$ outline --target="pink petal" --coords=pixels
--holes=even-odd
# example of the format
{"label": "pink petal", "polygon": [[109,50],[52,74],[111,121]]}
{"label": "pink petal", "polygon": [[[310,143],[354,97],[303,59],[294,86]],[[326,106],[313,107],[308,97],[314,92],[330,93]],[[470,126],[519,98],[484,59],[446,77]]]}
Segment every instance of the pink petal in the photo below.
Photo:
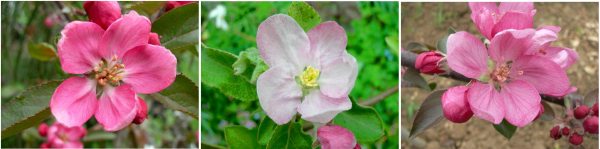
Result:
{"label": "pink petal", "polygon": [[477,78],[483,74],[487,71],[487,51],[485,47],[481,41],[472,35],[466,32],[462,31],[449,35],[447,42],[447,61],[449,66],[452,70],[457,72],[467,77],[472,78]]}
{"label": "pink petal", "polygon": [[142,123],[147,118],[148,112],[147,105],[145,101],[141,98],[142,97],[136,96],[136,101],[137,99],[138,105],[139,107],[136,115],[133,121],[133,123],[138,124],[138,125]]}
{"label": "pink petal", "polygon": [[137,112],[138,105],[135,97],[135,93],[129,85],[124,84],[116,87],[109,86],[105,86],[102,94],[99,101],[99,106],[95,113],[95,117],[98,122],[103,126],[105,131],[116,131],[121,129],[129,125],[134,119]]}
{"label": "pink petal", "polygon": [[545,94],[553,96],[563,96],[569,88],[570,86],[569,80],[564,70],[560,68],[561,67],[554,62],[539,56],[523,56],[516,60],[515,60],[510,71],[510,77],[516,80],[521,80],[525,81],[534,86],[541,94]]}
{"label": "pink petal", "polygon": [[322,149],[350,149],[354,147],[357,143],[356,139],[353,133],[350,131],[340,126],[333,125],[329,126],[330,125],[326,125],[319,128],[318,127],[317,134],[317,138],[320,144]]}
{"label": "pink petal", "polygon": [[318,91],[314,90],[304,97],[304,99],[301,104],[298,108],[298,112],[302,115],[302,119],[304,119],[312,122],[323,123],[327,123],[333,119],[338,113],[348,110],[353,106],[348,97],[336,98],[332,98],[325,95]]}
{"label": "pink petal", "polygon": [[492,39],[489,48],[489,54],[492,59],[498,63],[501,63],[511,61],[522,55],[526,52],[531,45],[531,38],[534,34],[535,30],[531,29],[521,30],[515,30],[511,29],[499,33]]}
{"label": "pink petal", "polygon": [[123,55],[122,62],[125,65],[123,82],[130,85],[135,92],[138,93],[148,94],[160,91],[172,84],[175,79],[177,62],[176,57],[167,49],[161,46],[152,45],[148,45],[135,47]]}
{"label": "pink petal", "polygon": [[515,80],[503,85],[500,94],[503,98],[505,108],[505,119],[510,123],[518,127],[522,127],[532,122],[537,115],[540,111],[541,102],[541,98],[535,87],[524,81],[519,80]]}
{"label": "pink petal", "polygon": [[482,10],[486,9],[490,10],[494,12],[496,12],[498,11],[498,7],[496,3],[497,2],[469,2],[468,4],[470,9],[472,12],[472,13],[481,11]]}
{"label": "pink petal", "polygon": [[579,59],[579,54],[572,49],[559,47],[547,47],[544,52],[540,54],[543,57],[549,59],[553,61],[560,66],[563,70],[567,69]]}
{"label": "pink petal", "polygon": [[[270,17],[261,23],[257,31],[256,39],[258,48],[259,48],[261,56],[267,65],[274,67],[280,65],[292,68],[293,71],[299,73],[303,70],[306,62],[311,62],[309,55],[310,47],[309,39],[307,35],[301,27],[296,22],[292,17],[282,14],[278,14]],[[319,66],[312,66],[315,67]]]}
{"label": "pink petal", "polygon": [[161,45],[159,35],[157,33],[151,32],[149,35],[149,39],[148,44],[156,45],[160,46]]}
{"label": "pink petal", "polygon": [[556,33],[560,32],[561,28],[557,26],[542,26],[537,28],[539,29],[537,30],[550,30]]}
{"label": "pink petal", "polygon": [[501,2],[498,8],[500,12],[501,13],[503,14],[507,12],[515,12],[530,13],[535,10],[533,2]]}
{"label": "pink petal", "polygon": [[121,56],[129,50],[135,47],[148,44],[150,30],[151,26],[150,21],[146,17],[139,15],[134,11],[131,11],[129,14],[125,15],[110,25],[103,36],[101,40],[99,45],[100,53],[105,59],[110,59],[114,55],[120,58]]}
{"label": "pink petal", "polygon": [[492,37],[494,37],[500,32],[510,29],[515,29],[519,30],[523,29],[532,28],[533,26],[533,16],[527,13],[515,12],[506,12],[502,17],[494,26],[491,33]]}
{"label": "pink petal", "polygon": [[260,75],[257,81],[257,92],[260,104],[262,108],[268,116],[278,124],[284,124],[290,121],[293,116],[297,113],[297,108],[300,104],[302,99],[302,92],[300,86],[296,82],[294,78],[295,74],[291,72],[290,68],[282,67],[272,67]]}
{"label": "pink petal", "polygon": [[67,138],[65,139],[69,139],[66,141],[73,141],[71,142],[79,141],[85,136],[87,132],[85,128],[81,126],[76,126],[72,127],[63,127],[62,132]]}
{"label": "pink petal", "polygon": [[83,6],[87,14],[90,21],[95,23],[99,25],[104,29],[108,28],[112,23],[121,17],[121,10],[119,5],[118,2],[114,1],[87,1],[85,2],[84,2]]}
{"label": "pink petal", "polygon": [[495,88],[490,84],[483,84],[476,81],[469,87],[469,91],[467,93],[468,102],[475,116],[480,118],[491,122],[495,124],[499,124],[505,116],[504,102],[503,104],[502,98],[499,92],[495,90]]}
{"label": "pink petal", "polygon": [[545,29],[540,29],[539,31],[538,29],[532,37],[532,44],[527,51],[526,54],[531,55],[539,52],[545,49],[554,41],[558,39],[557,32],[553,31],[555,30]]}
{"label": "pink petal", "polygon": [[92,70],[95,65],[100,61],[101,57],[98,52],[98,44],[104,32],[104,31],[101,27],[94,23],[90,22],[73,21],[65,26],[61,33],[61,37],[57,44],[58,50],[58,54],[62,68],[65,72],[73,74],[82,74]]}
{"label": "pink petal", "polygon": [[57,88],[51,98],[50,105],[51,112],[58,122],[70,127],[75,126],[79,126],[85,123],[94,113],[97,107],[96,90],[96,85],[95,81],[82,77],[70,77],[61,83]]}
{"label": "pink petal", "polygon": [[469,6],[471,10],[471,18],[476,26],[477,26],[479,31],[488,39],[492,39],[492,30],[497,20],[499,20],[500,15],[497,8],[496,4],[493,2],[485,2],[487,3],[479,2],[471,2],[470,1]]}
{"label": "pink petal", "polygon": [[348,53],[344,52],[345,54],[338,57],[334,60],[328,63],[324,63],[322,67],[318,82],[320,87],[321,92],[326,95],[333,98],[339,98],[346,97],[352,89],[354,85],[357,75],[358,71],[358,67],[355,58]]}
{"label": "pink petal", "polygon": [[457,87],[452,87],[447,90],[442,96],[441,100],[443,112],[445,117],[449,120],[456,123],[462,123],[467,121],[473,116],[473,112],[471,110],[468,102],[467,101],[467,97],[466,95],[468,90],[468,86],[455,86]]}
{"label": "pink petal", "polygon": [[343,27],[342,27],[333,21],[329,21],[322,23],[312,29],[308,32],[308,36],[310,43],[310,53],[314,55],[315,59],[320,62],[319,65],[324,65],[324,63],[329,63],[334,60],[342,56],[346,53],[347,37],[346,33]]}

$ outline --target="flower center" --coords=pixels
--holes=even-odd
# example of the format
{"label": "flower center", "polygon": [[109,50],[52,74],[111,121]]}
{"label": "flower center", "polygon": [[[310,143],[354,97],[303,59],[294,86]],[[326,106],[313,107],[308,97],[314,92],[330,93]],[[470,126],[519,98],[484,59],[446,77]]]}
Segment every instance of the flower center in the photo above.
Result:
{"label": "flower center", "polygon": [[317,69],[311,66],[307,66],[300,76],[300,81],[303,88],[313,88],[318,86],[318,84],[317,80],[320,74],[320,71]]}
{"label": "flower center", "polygon": [[505,63],[498,66],[492,71],[491,77],[494,81],[502,83],[509,79],[510,69],[510,65],[509,65]]}
{"label": "flower center", "polygon": [[93,70],[92,75],[98,83],[99,84],[103,86],[107,84],[109,84],[113,86],[117,86],[121,83],[119,81],[124,77],[120,74],[122,74],[124,66],[124,64],[120,63],[115,54],[110,61],[102,60]]}

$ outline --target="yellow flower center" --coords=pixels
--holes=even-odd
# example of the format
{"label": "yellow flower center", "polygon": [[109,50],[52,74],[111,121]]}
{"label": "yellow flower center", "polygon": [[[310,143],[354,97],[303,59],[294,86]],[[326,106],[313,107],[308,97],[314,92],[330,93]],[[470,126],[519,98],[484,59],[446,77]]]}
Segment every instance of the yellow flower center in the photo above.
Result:
{"label": "yellow flower center", "polygon": [[300,77],[300,81],[303,87],[309,88],[313,88],[318,86],[318,84],[317,80],[320,74],[320,71],[317,69],[311,66],[308,66],[302,73]]}

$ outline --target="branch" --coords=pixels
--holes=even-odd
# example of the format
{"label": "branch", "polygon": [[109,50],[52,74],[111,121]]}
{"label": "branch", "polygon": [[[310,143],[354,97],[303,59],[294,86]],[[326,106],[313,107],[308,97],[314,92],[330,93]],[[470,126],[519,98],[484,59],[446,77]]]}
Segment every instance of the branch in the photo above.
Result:
{"label": "branch", "polygon": [[374,105],[379,102],[386,98],[387,97],[393,94],[398,92],[399,90],[399,84],[391,88],[390,88],[379,94],[366,100],[359,100],[359,104],[365,106],[370,106]]}
{"label": "branch", "polygon": [[[409,51],[405,50],[401,51],[401,63],[403,67],[405,67],[414,68],[416,60],[417,54],[414,53]],[[447,70],[450,71],[440,75],[440,76],[460,81],[467,82],[471,81],[471,79],[464,76],[463,75],[451,70]],[[542,98],[542,100],[559,105],[564,106],[563,97],[557,97],[540,94]]]}

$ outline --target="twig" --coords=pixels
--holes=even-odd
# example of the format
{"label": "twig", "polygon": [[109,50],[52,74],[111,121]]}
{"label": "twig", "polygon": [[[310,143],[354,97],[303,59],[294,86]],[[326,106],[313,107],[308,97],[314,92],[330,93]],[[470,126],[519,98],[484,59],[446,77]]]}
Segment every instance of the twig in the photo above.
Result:
{"label": "twig", "polygon": [[[401,51],[401,63],[403,67],[405,67],[414,68],[416,60],[417,54],[414,53],[409,51],[405,50]],[[440,75],[440,76],[460,81],[468,82],[472,80],[471,79],[466,77],[461,74],[458,73],[450,70],[450,71]],[[562,97],[556,97],[547,95],[539,94],[542,98],[542,100],[559,105],[564,106],[564,103]]]}
{"label": "twig", "polygon": [[68,15],[62,12],[65,6],[61,3],[63,2],[57,1],[55,1],[55,3],[59,8],[61,11],[61,13],[65,20],[67,20],[67,22],[71,22],[72,20]]}
{"label": "twig", "polygon": [[371,106],[381,101],[387,97],[393,94],[398,92],[399,90],[399,86],[398,84],[390,88],[379,94],[366,100],[359,100],[359,104],[365,106]]}

